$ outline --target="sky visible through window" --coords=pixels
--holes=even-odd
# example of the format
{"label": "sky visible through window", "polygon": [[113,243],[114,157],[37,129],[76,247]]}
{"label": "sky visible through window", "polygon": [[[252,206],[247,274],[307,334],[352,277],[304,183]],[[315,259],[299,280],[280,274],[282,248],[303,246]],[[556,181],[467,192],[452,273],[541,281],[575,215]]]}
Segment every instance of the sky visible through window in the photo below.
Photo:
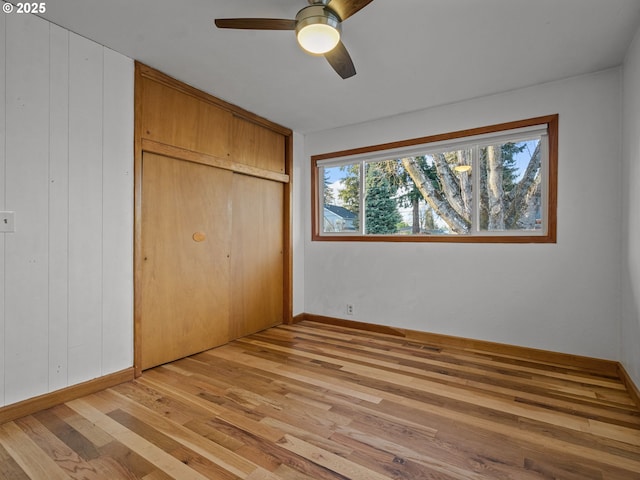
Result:
{"label": "sky visible through window", "polygon": [[[534,150],[538,140],[531,140],[524,142],[519,142],[525,144],[525,149],[514,157],[516,161],[516,165],[519,174],[515,181],[519,180],[524,172]],[[327,173],[328,183],[335,189],[339,189],[340,186],[338,182],[345,176],[345,172],[339,167],[326,167],[325,172]]]}

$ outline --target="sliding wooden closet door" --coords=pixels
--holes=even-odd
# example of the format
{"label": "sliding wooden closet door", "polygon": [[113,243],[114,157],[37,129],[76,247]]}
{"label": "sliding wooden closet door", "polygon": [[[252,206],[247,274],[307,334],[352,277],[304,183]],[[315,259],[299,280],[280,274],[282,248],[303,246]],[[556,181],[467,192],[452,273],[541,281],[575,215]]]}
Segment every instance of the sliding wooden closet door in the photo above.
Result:
{"label": "sliding wooden closet door", "polygon": [[231,289],[231,338],[237,338],[283,322],[283,201],[284,187],[282,183],[234,173],[233,178]]}
{"label": "sliding wooden closet door", "polygon": [[139,294],[141,311],[141,368],[145,369],[196,353],[226,343],[229,339],[229,303],[231,207],[232,172],[208,166],[145,152],[142,159],[141,274],[141,290]]}
{"label": "sliding wooden closet door", "polygon": [[247,111],[216,98],[136,62],[136,144],[135,323],[135,366],[136,372],[217,346],[239,337],[291,319],[290,175],[291,131]]}

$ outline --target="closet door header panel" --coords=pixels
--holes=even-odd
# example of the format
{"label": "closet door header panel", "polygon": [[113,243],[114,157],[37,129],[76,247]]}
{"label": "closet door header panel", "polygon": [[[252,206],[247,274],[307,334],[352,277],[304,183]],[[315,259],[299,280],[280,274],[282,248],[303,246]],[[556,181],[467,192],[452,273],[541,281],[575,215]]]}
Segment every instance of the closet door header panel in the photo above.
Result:
{"label": "closet door header panel", "polygon": [[232,119],[233,115],[228,111],[190,95],[148,78],[142,78],[142,127],[141,131],[142,137],[165,144],[179,147],[193,151],[205,153],[220,158],[229,158]]}
{"label": "closet door header panel", "polygon": [[232,127],[232,142],[231,159],[236,162],[263,169],[280,173],[285,173],[285,136],[257,124],[238,117],[234,115]]}

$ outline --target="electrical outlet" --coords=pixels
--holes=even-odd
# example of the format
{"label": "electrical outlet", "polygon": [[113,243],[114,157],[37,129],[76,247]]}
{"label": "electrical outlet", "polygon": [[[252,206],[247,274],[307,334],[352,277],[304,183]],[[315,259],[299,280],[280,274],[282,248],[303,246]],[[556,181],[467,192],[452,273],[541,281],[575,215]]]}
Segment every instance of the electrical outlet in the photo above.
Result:
{"label": "electrical outlet", "polygon": [[353,315],[354,313],[354,306],[351,304],[347,304],[346,307],[346,311],[347,315]]}
{"label": "electrical outlet", "polygon": [[10,233],[15,232],[15,212],[11,211],[2,211],[0,214],[0,232]]}

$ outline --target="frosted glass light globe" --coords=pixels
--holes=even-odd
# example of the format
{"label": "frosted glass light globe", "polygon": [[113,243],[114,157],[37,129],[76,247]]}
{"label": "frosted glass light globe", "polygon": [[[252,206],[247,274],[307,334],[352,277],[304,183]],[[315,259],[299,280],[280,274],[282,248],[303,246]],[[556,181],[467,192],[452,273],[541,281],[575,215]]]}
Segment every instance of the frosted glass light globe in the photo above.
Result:
{"label": "frosted glass light globe", "polygon": [[337,29],[330,25],[319,23],[308,25],[298,31],[297,36],[298,42],[302,48],[310,53],[320,55],[328,52],[335,48],[340,40],[340,34]]}

